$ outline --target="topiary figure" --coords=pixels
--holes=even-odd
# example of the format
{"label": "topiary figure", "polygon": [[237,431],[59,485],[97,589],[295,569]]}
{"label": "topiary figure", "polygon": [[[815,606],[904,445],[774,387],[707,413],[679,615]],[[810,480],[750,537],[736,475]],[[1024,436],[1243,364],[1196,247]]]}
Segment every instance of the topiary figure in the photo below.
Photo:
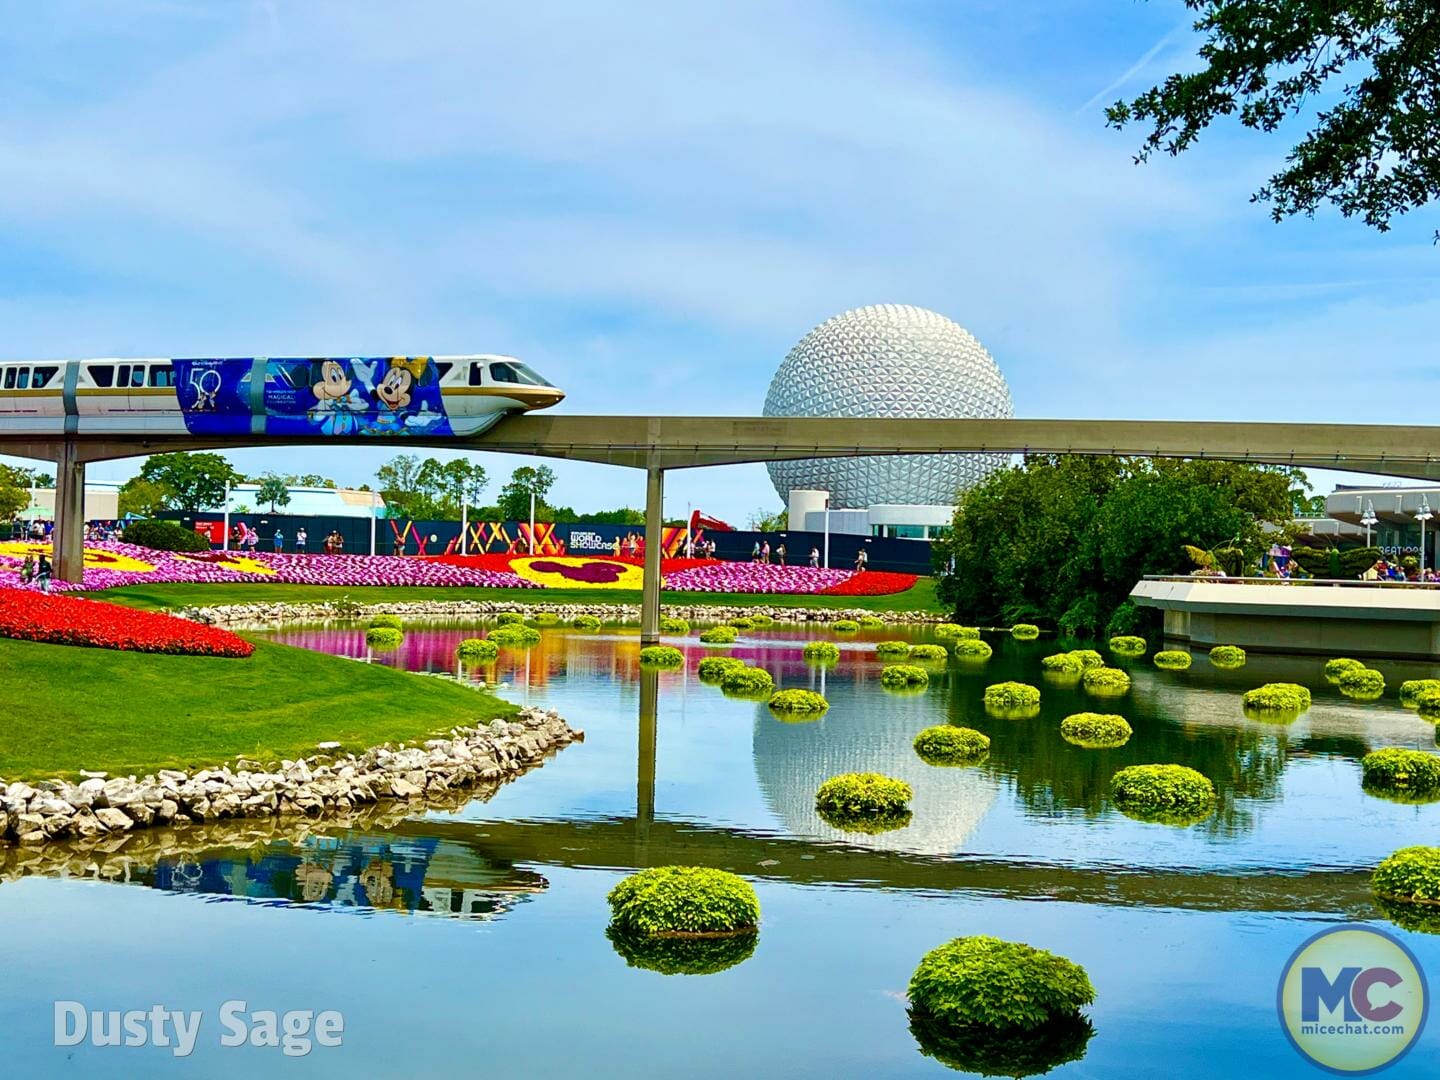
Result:
{"label": "topiary figure", "polygon": [[498,646],[505,648],[527,648],[539,643],[542,634],[536,629],[520,624],[511,623],[498,626],[488,635],[487,639]]}
{"label": "topiary figure", "polygon": [[1440,797],[1440,756],[1422,751],[1397,747],[1387,747],[1368,753],[1362,760],[1362,785],[1367,791],[1405,795],[1425,801]]}
{"label": "topiary figure", "polygon": [[1062,737],[1068,742],[1086,749],[1098,749],[1118,747],[1127,743],[1134,731],[1125,719],[1120,715],[1087,712],[1070,715],[1061,721],[1060,730]]}
{"label": "topiary figure", "polygon": [[1440,679],[1419,679],[1403,681],[1399,688],[1400,703],[1404,706],[1410,708],[1418,708],[1420,696],[1428,692],[1440,692]]}
{"label": "topiary figure", "polygon": [[1014,639],[1024,641],[1035,640],[1039,638],[1040,631],[1037,625],[1026,623],[1017,623],[1011,627],[1010,632]]}
{"label": "topiary figure", "polygon": [[551,627],[559,624],[560,620],[558,614],[551,612],[538,612],[533,614],[530,621],[536,626],[543,627]]}
{"label": "topiary figure", "polygon": [[861,627],[866,628],[879,628],[886,625],[885,620],[877,615],[864,615],[859,618],[858,622]]}
{"label": "topiary figure", "polygon": [[837,645],[829,641],[810,641],[805,644],[802,650],[803,657],[808,661],[821,662],[834,662],[840,659],[840,651]]}
{"label": "topiary figure", "polygon": [[1324,675],[1332,682],[1338,682],[1343,674],[1349,671],[1366,667],[1361,661],[1350,658],[1336,658],[1327,661],[1324,667]]}
{"label": "topiary figure", "polygon": [[489,640],[478,638],[468,638],[460,641],[456,647],[456,653],[461,659],[469,661],[486,661],[495,659],[498,654],[498,646]]}
{"label": "topiary figure", "polygon": [[959,937],[925,954],[909,981],[908,995],[913,1016],[919,1016],[952,1030],[986,1029],[1019,1038],[1057,1021],[1080,1019],[1080,1010],[1094,1001],[1095,991],[1084,969],[1065,958],[1021,943],[1008,942],[989,936]]}
{"label": "topiary figure", "polygon": [[854,633],[859,631],[860,625],[857,621],[848,619],[840,619],[833,621],[830,625],[833,631],[840,633]]}
{"label": "topiary figure", "polygon": [[1111,789],[1116,806],[1126,815],[1139,820],[1181,825],[1193,824],[1210,816],[1214,809],[1216,793],[1213,783],[1206,776],[1191,768],[1175,764],[1133,765],[1120,770],[1111,779]]}
{"label": "topiary figure", "polygon": [[929,676],[925,670],[915,665],[905,664],[884,666],[881,673],[881,685],[888,688],[924,687],[928,684]]}
{"label": "topiary figure", "polygon": [[676,667],[684,664],[684,655],[680,650],[670,646],[656,645],[642,647],[639,656],[641,665],[652,667]]}
{"label": "topiary figure", "polygon": [[403,632],[399,629],[387,626],[368,628],[365,634],[365,639],[368,645],[377,649],[386,649],[398,647],[402,643],[404,636]]}
{"label": "topiary figure", "polygon": [[1114,654],[1127,657],[1136,657],[1143,656],[1148,650],[1148,645],[1144,638],[1131,635],[1118,635],[1109,639],[1109,647]]}
{"label": "topiary figure", "polygon": [[987,660],[993,655],[993,649],[986,641],[975,639],[957,639],[953,646],[953,652],[956,657],[964,660],[981,661]]}
{"label": "topiary figure", "polygon": [[1382,861],[1372,875],[1372,890],[1379,897],[1408,904],[1440,905],[1440,847],[1416,845],[1399,849]]}
{"label": "topiary figure", "polygon": [[914,739],[913,746],[918,756],[928,764],[940,766],[974,765],[981,762],[989,755],[990,737],[974,729],[947,724],[942,724],[923,729]]}
{"label": "topiary figure", "polygon": [[769,696],[774,690],[773,678],[767,670],[746,665],[732,670],[723,675],[721,682],[722,689],[728,693],[745,696]]}
{"label": "topiary figure", "polygon": [[498,626],[517,625],[521,625],[525,622],[524,617],[521,613],[512,611],[498,613],[494,618]]}
{"label": "topiary figure", "polygon": [[606,895],[611,909],[611,927],[619,932],[650,937],[721,937],[755,933],[759,924],[760,906],[754,890],[743,878],[725,871],[701,867],[667,866],[642,870],[622,880]]}
{"label": "topiary figure", "polygon": [[1178,650],[1163,650],[1158,652],[1153,656],[1152,660],[1156,667],[1166,670],[1186,670],[1192,665],[1192,658],[1190,653]]}
{"label": "topiary figure", "polygon": [[847,773],[832,777],[821,784],[816,794],[816,809],[840,815],[882,815],[906,811],[914,792],[909,784],[901,780],[876,773]]}
{"label": "topiary figure", "polygon": [[753,955],[758,939],[758,932],[721,937],[687,938],[639,935],[621,931],[607,926],[606,934],[615,950],[629,966],[669,975],[703,975],[717,973],[737,965]]}
{"label": "topiary figure", "polygon": [[829,709],[828,701],[821,695],[810,690],[793,688],[775,692],[769,699],[768,706],[774,712],[792,714],[805,714],[811,716],[819,716]]}
{"label": "topiary figure", "polygon": [[1041,663],[1042,670],[1057,674],[1080,676],[1084,670],[1084,665],[1080,658],[1069,652],[1049,655],[1042,658]]}
{"label": "topiary figure", "polygon": [[1292,683],[1269,683],[1246,692],[1242,697],[1242,706],[1248,712],[1262,713],[1267,712],[1298,715],[1310,707],[1311,697],[1309,690],[1301,685]]}
{"label": "topiary figure", "polygon": [[1247,655],[1244,649],[1233,645],[1218,645],[1211,649],[1209,655],[1211,663],[1215,667],[1225,669],[1232,669],[1244,666],[1247,660]]}
{"label": "topiary figure", "polygon": [[576,615],[569,624],[574,628],[580,630],[596,630],[600,629],[602,625],[602,621],[599,617],[589,614]]}
{"label": "topiary figure", "polygon": [[703,644],[733,644],[738,637],[738,630],[728,625],[710,627],[699,635],[699,639]]}
{"label": "topiary figure", "polygon": [[876,644],[875,652],[878,657],[909,657],[912,647],[904,641],[883,641]]}
{"label": "topiary figure", "polygon": [[1084,669],[1104,666],[1104,660],[1101,653],[1093,649],[1079,649],[1071,651],[1069,655],[1077,658]]}
{"label": "topiary figure", "polygon": [[399,630],[403,629],[403,621],[400,616],[389,613],[380,613],[370,617],[367,624],[369,628],[391,628]]}
{"label": "topiary figure", "polygon": [[737,658],[716,656],[703,658],[698,664],[698,675],[702,680],[714,682],[721,682],[725,675],[731,671],[742,669],[746,666],[745,662]]}
{"label": "topiary figure", "polygon": [[932,661],[942,661],[948,658],[949,652],[944,645],[933,644],[918,644],[910,647],[909,658],[913,660]]}
{"label": "topiary figure", "polygon": [[1129,691],[1131,681],[1127,672],[1117,668],[1101,667],[1091,667],[1084,672],[1082,684],[1087,691],[1098,696],[1119,696]]}
{"label": "topiary figure", "polygon": [[1040,689],[1028,684],[1009,681],[990,685],[986,688],[983,695],[983,703],[987,709],[1025,709],[1038,707],[1041,699]]}
{"label": "topiary figure", "polygon": [[661,616],[659,623],[660,632],[675,634],[688,634],[691,628],[690,623],[683,618],[671,616]]}
{"label": "topiary figure", "polygon": [[1383,695],[1385,684],[1384,675],[1379,671],[1365,667],[1347,669],[1338,679],[1338,684],[1342,693],[1349,697],[1364,700],[1374,700]]}

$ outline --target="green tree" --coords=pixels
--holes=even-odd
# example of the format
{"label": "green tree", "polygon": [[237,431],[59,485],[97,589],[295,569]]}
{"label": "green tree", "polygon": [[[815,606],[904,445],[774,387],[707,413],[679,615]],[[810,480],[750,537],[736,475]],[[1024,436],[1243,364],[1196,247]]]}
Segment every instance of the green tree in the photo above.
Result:
{"label": "green tree", "polygon": [[322,488],[335,489],[339,486],[335,481],[317,474],[303,474],[299,475],[289,475],[284,478],[287,484],[294,487]]}
{"label": "green tree", "polygon": [[0,520],[7,523],[12,522],[31,505],[30,489],[33,485],[33,471],[24,468],[0,464]]}
{"label": "green tree", "polygon": [[763,509],[758,509],[750,515],[748,523],[750,529],[754,531],[765,532],[785,531],[788,527],[788,512],[783,508],[777,511],[768,513]]}
{"label": "green tree", "polygon": [[1297,214],[1313,215],[1323,202],[1333,204],[1345,217],[1358,216],[1379,231],[1389,230],[1392,218],[1429,203],[1440,191],[1440,8],[1432,0],[1184,0],[1199,16],[1193,27],[1204,36],[1198,71],[1171,75],[1129,102],[1119,100],[1105,111],[1110,125],[1118,129],[1134,123],[1150,127],[1136,159],[1143,162],[1157,149],[1178,156],[1218,117],[1236,115],[1243,126],[1268,133],[1277,130],[1285,119],[1318,105],[1309,131],[1293,146],[1284,167],[1251,197],[1268,205],[1275,221]]}
{"label": "green tree", "polygon": [[645,524],[645,516],[643,511],[627,507],[613,510],[601,511],[578,515],[570,519],[580,523],[640,526]]}
{"label": "green tree", "polygon": [[284,506],[289,504],[291,500],[290,493],[286,479],[272,472],[266,472],[259,477],[258,488],[256,495],[258,503],[268,503],[270,507],[270,513],[275,514],[277,506]]}
{"label": "green tree", "polygon": [[148,457],[138,474],[141,479],[162,485],[166,488],[165,508],[194,512],[221,506],[224,501],[227,483],[231,485],[241,482],[243,478],[222,455],[212,453],[175,452]]}
{"label": "green tree", "polygon": [[554,484],[556,478],[554,472],[547,466],[523,466],[516,469],[499,493],[498,507],[504,520],[529,520],[532,493],[535,499],[538,520],[546,520],[541,515],[545,496]]}
{"label": "green tree", "polygon": [[378,489],[386,504],[390,516],[404,518],[422,518],[428,515],[416,511],[429,509],[428,503],[418,485],[422,463],[416,455],[397,455],[379,468],[376,474]]}
{"label": "green tree", "polygon": [[121,486],[118,496],[118,512],[123,517],[134,515],[145,518],[151,517],[170,506],[173,500],[173,493],[169,487],[162,483],[137,476],[129,479]]}
{"label": "green tree", "polygon": [[488,475],[483,467],[463,459],[440,462],[432,457],[421,463],[416,480],[417,489],[427,497],[435,511],[433,516],[446,519],[459,519],[462,504],[468,508],[476,507],[479,496],[488,484]]}

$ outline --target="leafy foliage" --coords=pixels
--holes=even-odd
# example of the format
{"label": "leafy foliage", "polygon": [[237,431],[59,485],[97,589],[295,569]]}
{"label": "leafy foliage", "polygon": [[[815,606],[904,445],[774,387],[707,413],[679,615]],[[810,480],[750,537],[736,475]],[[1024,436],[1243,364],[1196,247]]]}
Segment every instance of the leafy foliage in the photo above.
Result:
{"label": "leafy foliage", "polygon": [[774,687],[774,679],[766,669],[746,665],[728,672],[723,677],[721,683],[722,689],[728,693],[740,695],[769,696]]}
{"label": "leafy foliage", "polygon": [[537,466],[522,466],[514,470],[511,477],[501,489],[497,503],[500,516],[506,520],[529,520],[532,493],[534,496],[538,519],[545,506],[544,499],[556,481],[555,472],[547,466]]}
{"label": "leafy foliage", "polygon": [[581,614],[572,618],[570,622],[571,627],[580,630],[597,630],[601,628],[602,624],[602,620],[597,616],[589,614]]}
{"label": "leafy foliage", "polygon": [[906,641],[883,641],[876,644],[875,649],[876,655],[880,657],[906,657],[910,655],[911,647]]}
{"label": "leafy foliage", "polygon": [[1419,679],[1403,681],[1399,688],[1399,697],[1402,705],[1413,708],[1417,707],[1420,696],[1428,692],[1440,692],[1440,679]]}
{"label": "leafy foliage", "polygon": [[1243,648],[1232,645],[1218,645],[1211,649],[1209,655],[1212,665],[1218,668],[1227,669],[1239,668],[1246,663],[1247,655]]}
{"label": "leafy foliage", "polygon": [[644,647],[640,650],[640,661],[642,665],[654,667],[676,667],[684,664],[684,655],[680,650],[670,646],[656,645]]}
{"label": "leafy foliage", "polygon": [[1041,694],[1039,689],[1031,685],[1012,681],[989,685],[985,690],[983,696],[983,703],[988,708],[1010,709],[1038,706],[1041,699]]}
{"label": "leafy foliage", "polygon": [[1385,679],[1383,673],[1367,667],[1346,670],[1337,681],[1342,692],[1348,696],[1365,699],[1374,699],[1382,695],[1385,687]]}
{"label": "leafy foliage", "polygon": [[542,636],[539,630],[525,625],[507,624],[498,626],[488,634],[487,639],[499,647],[508,648],[527,648],[539,643]]}
{"label": "leafy foliage", "polygon": [[914,739],[913,746],[918,756],[928,764],[937,765],[964,765],[980,763],[989,755],[990,737],[974,729],[947,724],[942,724],[923,729]]}
{"label": "leafy foliage", "polygon": [[525,621],[524,615],[519,612],[509,611],[496,614],[495,621],[499,626],[516,625],[523,625]]}
{"label": "leafy foliage", "polygon": [[258,489],[256,493],[257,503],[265,503],[269,504],[271,514],[275,513],[278,506],[286,506],[291,502],[289,486],[284,478],[272,472],[268,472],[258,477]]}
{"label": "leafy foliage", "polygon": [[849,619],[839,619],[831,622],[830,626],[833,631],[839,633],[851,633],[858,632],[860,628],[859,622]]}
{"label": "leafy foliage", "polygon": [[1086,669],[1082,681],[1083,687],[1089,692],[1099,695],[1119,695],[1128,692],[1130,685],[1130,677],[1124,670],[1101,666]]}
{"label": "leafy foliage", "polygon": [[737,640],[739,633],[735,627],[727,625],[721,625],[708,628],[699,635],[700,642],[707,644],[732,644]]}
{"label": "leafy foliage", "polygon": [[132,521],[125,526],[122,536],[123,542],[158,550],[184,552],[210,551],[211,547],[209,541],[194,530],[174,522],[158,520]]}
{"label": "leafy foliage", "polygon": [[1263,711],[1271,710],[1279,712],[1298,713],[1307,710],[1311,703],[1311,696],[1308,689],[1298,684],[1290,683],[1269,683],[1246,692],[1242,698],[1243,707],[1250,710]]}
{"label": "leafy foliage", "polygon": [[769,698],[768,706],[773,711],[785,713],[821,714],[829,709],[828,701],[820,694],[806,689],[785,689],[775,693]]}
{"label": "leafy foliage", "polygon": [[1077,1015],[1081,1009],[1094,1001],[1095,991],[1084,969],[1065,958],[1021,943],[1007,942],[987,935],[958,938],[926,953],[912,975],[907,992],[913,1009],[943,1024],[961,1027],[975,1026],[993,1029],[1031,1030],[1060,1017]]}
{"label": "leafy foliage", "polygon": [[858,622],[861,627],[870,628],[879,628],[886,625],[885,620],[877,615],[864,615],[859,618]]}
{"label": "leafy foliage", "polygon": [[949,655],[949,650],[943,645],[922,643],[910,647],[909,656],[912,660],[935,661],[946,660]]}
{"label": "leafy foliage", "polygon": [[386,626],[370,627],[366,630],[365,637],[367,644],[374,648],[386,649],[398,647],[402,643],[404,635],[402,630],[394,627]]}
{"label": "leafy foliage", "polygon": [[175,510],[198,511],[221,506],[225,499],[227,483],[233,486],[244,479],[222,455],[211,453],[174,452],[152,456],[146,459],[138,474],[140,479],[163,487],[165,508]]}
{"label": "leafy foliage", "polygon": [[929,684],[929,674],[923,668],[910,664],[885,665],[881,673],[881,685],[890,688],[923,687]]}
{"label": "leafy foliage", "polygon": [[1327,661],[1324,667],[1325,677],[1332,682],[1337,683],[1347,672],[1364,669],[1365,665],[1361,661],[1350,658],[1336,658]]}
{"label": "leafy foliage", "polygon": [[403,621],[400,616],[389,613],[379,613],[370,617],[368,621],[368,626],[372,628],[381,627],[389,627],[397,629],[403,629]]}
{"label": "leafy foliage", "polygon": [[1110,638],[1108,643],[1110,650],[1118,655],[1128,657],[1136,657],[1144,655],[1149,646],[1143,637],[1128,635],[1119,635]]}
{"label": "leafy foliage", "polygon": [[1070,655],[1078,658],[1084,669],[1104,666],[1103,656],[1097,650],[1089,649],[1079,649],[1071,651]]}
{"label": "leafy foliage", "polygon": [[465,660],[476,661],[486,661],[495,659],[498,654],[498,646],[489,640],[478,638],[469,638],[461,640],[456,646],[456,655]]}
{"label": "leafy foliage", "polygon": [[1045,1074],[1063,1064],[1083,1058],[1095,1029],[1088,1019],[1079,1015],[1062,1017],[1027,1030],[1020,1036],[1012,1029],[996,1029],[979,1025],[958,1025],[941,1023],[912,1008],[909,1013],[909,1027],[922,1054],[958,1071],[989,1076],[1021,1077]]}
{"label": "leafy foliage", "polygon": [[539,627],[552,627],[558,625],[560,621],[559,615],[553,612],[543,611],[532,614],[528,622],[533,625]]}
{"label": "leafy foliage", "polygon": [[1399,849],[1382,861],[1372,875],[1372,889],[1376,894],[1387,898],[1414,902],[1419,901],[1440,905],[1440,847],[1418,845]]}
{"label": "leafy foliage", "polygon": [[1288,154],[1285,166],[1254,194],[1251,201],[1266,202],[1275,221],[1297,214],[1312,216],[1325,202],[1383,232],[1395,217],[1424,205],[1440,193],[1440,96],[1437,92],[1435,57],[1440,56],[1440,21],[1430,0],[1365,0],[1249,2],[1230,0],[1185,0],[1200,15],[1193,27],[1205,35],[1199,71],[1173,75],[1130,101],[1118,101],[1106,110],[1107,122],[1118,129],[1135,122],[1150,127],[1136,160],[1144,161],[1157,150],[1176,156],[1192,146],[1206,128],[1221,116],[1238,115],[1241,125],[1268,134],[1318,100],[1339,99],[1316,112],[1310,129]]}
{"label": "leafy foliage", "polygon": [[949,638],[971,640],[978,640],[981,636],[978,628],[965,626],[947,622],[941,622],[934,627],[934,633],[937,638]]}
{"label": "leafy foliage", "polygon": [[1042,658],[1041,666],[1044,671],[1066,674],[1077,675],[1083,674],[1084,664],[1081,658],[1070,652],[1053,654]]}
{"label": "leafy foliage", "polygon": [[1111,789],[1115,804],[1128,815],[1139,819],[1176,824],[1189,824],[1209,816],[1216,801],[1216,790],[1209,778],[1189,767],[1176,764],[1131,765],[1112,776]]}
{"label": "leafy foliage", "polygon": [[662,616],[659,622],[660,632],[676,634],[688,634],[691,628],[689,622],[683,618],[672,616]]}
{"label": "leafy foliage", "polygon": [[1167,670],[1186,670],[1192,665],[1192,659],[1190,653],[1179,650],[1163,650],[1156,653],[1153,658],[1153,662],[1157,667]]}
{"label": "leafy foliage", "polygon": [[726,625],[737,630],[746,630],[753,629],[755,626],[753,619],[747,616],[740,616],[728,619]]}
{"label": "leafy foliage", "polygon": [[988,660],[993,654],[993,649],[986,641],[974,639],[961,639],[956,641],[953,647],[954,655],[960,658],[975,660]]}
{"label": "leafy foliage", "polygon": [[719,682],[730,672],[746,668],[745,662],[737,658],[716,656],[702,658],[698,666],[698,674],[701,679],[706,681]]}
{"label": "leafy foliage", "polygon": [[893,813],[906,810],[913,793],[912,787],[904,781],[875,773],[847,773],[832,777],[821,784],[816,795],[816,809],[842,814],[864,815]]}
{"label": "leafy foliage", "polygon": [[609,926],[606,933],[615,950],[630,966],[669,975],[703,975],[716,973],[735,966],[753,955],[758,939],[758,933],[744,933],[720,937],[690,938],[650,936],[625,932]]}
{"label": "leafy foliage", "polygon": [[839,661],[840,650],[833,642],[816,640],[808,642],[803,646],[802,653],[805,659],[814,661],[829,662]]}
{"label": "leafy foliage", "polygon": [[1367,789],[1398,792],[1424,796],[1440,795],[1440,756],[1422,751],[1397,747],[1386,747],[1367,754],[1361,761],[1363,787]]}
{"label": "leafy foliage", "polygon": [[698,867],[666,866],[641,870],[618,883],[606,896],[611,908],[611,926],[620,931],[649,936],[680,934],[731,934],[753,930],[759,925],[760,905],[753,888],[743,878],[725,871]]}
{"label": "leafy foliage", "polygon": [[1061,735],[1066,741],[1084,748],[1108,748],[1121,746],[1127,743],[1134,731],[1124,717],[1117,715],[1086,712],[1071,715],[1062,720],[1060,727]]}
{"label": "leafy foliage", "polygon": [[1033,624],[1027,623],[1017,623],[1012,626],[1010,631],[1013,638],[1017,640],[1027,641],[1038,639],[1040,632],[1039,627]]}

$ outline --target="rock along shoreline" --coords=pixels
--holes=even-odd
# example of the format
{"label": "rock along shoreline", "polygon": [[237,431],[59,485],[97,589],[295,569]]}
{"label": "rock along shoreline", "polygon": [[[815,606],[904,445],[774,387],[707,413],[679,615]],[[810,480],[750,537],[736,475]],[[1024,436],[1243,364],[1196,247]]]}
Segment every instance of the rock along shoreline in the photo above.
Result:
{"label": "rock along shoreline", "polygon": [[585,737],[554,711],[528,707],[510,718],[498,718],[480,726],[452,728],[448,737],[434,737],[418,745],[381,745],[358,754],[324,751],[302,759],[285,760],[273,770],[241,757],[233,764],[189,772],[165,769],[139,778],[81,772],[82,781],[49,780],[0,782],[0,839],[26,847],[56,840],[94,840],[125,836],[136,830],[165,826],[177,828],[228,819],[300,816],[310,819],[343,818],[364,806],[430,802],[483,785],[499,785],[541,764],[548,755]]}

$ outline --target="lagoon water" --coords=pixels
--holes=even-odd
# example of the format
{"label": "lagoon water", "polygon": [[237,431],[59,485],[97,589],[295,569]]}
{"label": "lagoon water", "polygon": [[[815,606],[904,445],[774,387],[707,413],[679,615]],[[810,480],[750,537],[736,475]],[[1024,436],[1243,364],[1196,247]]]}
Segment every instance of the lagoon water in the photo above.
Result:
{"label": "lagoon water", "polygon": [[[1380,704],[1351,704],[1324,682],[1320,660],[1255,656],[1239,671],[1215,671],[1201,653],[1187,673],[1157,672],[1147,659],[1124,663],[1135,679],[1128,696],[1103,700],[1043,678],[1038,663],[1056,644],[995,639],[996,656],[985,665],[933,664],[925,692],[898,696],[880,687],[877,639],[929,640],[926,627],[842,635],[840,663],[821,668],[802,661],[802,642],[827,630],[755,630],[725,652],[769,668],[780,685],[821,689],[832,708],[812,723],[783,723],[758,702],[729,698],[694,675],[696,660],[715,651],[683,637],[687,668],[642,676],[634,629],[585,633],[546,629],[541,645],[472,670],[455,668],[453,646],[475,627],[411,628],[401,649],[373,655],[355,626],[276,631],[276,640],[400,667],[498,683],[506,699],[556,708],[588,736],[537,771],[457,810],[304,830],[267,843],[228,841],[224,827],[203,834],[214,844],[135,861],[119,883],[36,875],[0,885],[0,916],[7,931],[7,978],[0,982],[0,1031],[13,1074],[249,1076],[270,1063],[293,1075],[932,1076],[951,1072],[916,1046],[902,1000],[909,974],[925,951],[961,934],[988,933],[1050,949],[1085,965],[1098,991],[1084,1057],[1059,1066],[1052,1076],[1315,1076],[1288,1043],[1275,1016],[1276,983],[1289,954],[1320,929],[1354,920],[1392,930],[1434,976],[1440,974],[1440,936],[1394,928],[1371,903],[1367,872],[1395,847],[1440,841],[1440,806],[1392,803],[1361,792],[1358,759],[1381,744],[1434,748],[1437,729],[1395,703],[1398,681],[1435,672],[1417,665],[1384,666],[1392,691]],[[631,868],[672,863],[718,865],[753,880],[764,915],[754,954],[713,975],[668,975],[630,965],[606,936],[606,892]],[[194,1056],[176,1060],[167,1048],[52,1047],[50,1005],[62,998],[99,1010],[168,1007],[202,1011]],[[1185,829],[1132,821],[1110,806],[1107,779],[1118,767],[1147,761],[1188,763],[1216,781],[1221,806],[1209,821]],[[814,814],[813,791],[826,776],[861,769],[903,777],[916,789],[909,826],[875,836],[837,831]],[[344,1042],[292,1060],[270,1047],[221,1048],[220,1005],[238,999],[250,1010],[337,1010],[345,1016]],[[935,768],[910,748],[919,729],[951,720],[991,735],[990,758],[976,767]],[[1315,706],[1288,726],[1246,720],[1239,692],[1275,680],[1306,682]],[[1083,751],[1059,738],[1059,719],[1082,710],[1123,713],[1136,732],[1125,748]],[[1011,677],[1042,686],[1041,715],[1020,721],[987,717],[979,702],[985,685]],[[1432,1027],[1390,1076],[1431,1076],[1440,1033]]]}

